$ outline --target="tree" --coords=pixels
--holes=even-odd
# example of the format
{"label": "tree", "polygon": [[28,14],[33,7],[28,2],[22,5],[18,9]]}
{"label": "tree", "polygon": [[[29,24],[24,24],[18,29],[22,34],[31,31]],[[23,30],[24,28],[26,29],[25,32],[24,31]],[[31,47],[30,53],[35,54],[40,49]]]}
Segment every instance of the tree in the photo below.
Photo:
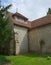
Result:
{"label": "tree", "polygon": [[49,14],[51,14],[51,8],[48,8],[47,16]]}
{"label": "tree", "polygon": [[[11,39],[12,31],[12,29],[11,29],[9,24],[10,22],[8,15],[7,16],[8,11],[7,11],[11,6],[12,5],[5,6],[7,7],[1,6],[1,3],[0,6],[0,53],[6,52],[4,51],[6,47],[7,52],[8,50],[7,44],[9,44]],[[0,0],[0,2],[1,2],[1,1]]]}

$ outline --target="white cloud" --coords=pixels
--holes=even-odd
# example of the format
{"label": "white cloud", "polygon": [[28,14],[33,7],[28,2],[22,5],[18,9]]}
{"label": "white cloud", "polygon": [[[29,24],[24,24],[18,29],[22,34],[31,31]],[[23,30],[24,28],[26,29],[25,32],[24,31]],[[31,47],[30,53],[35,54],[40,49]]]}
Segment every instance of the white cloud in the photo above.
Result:
{"label": "white cloud", "polygon": [[[19,12],[28,17],[30,21],[31,20],[36,19],[45,15],[46,15],[47,10],[50,6],[51,8],[51,0],[8,0],[10,5],[10,3],[13,4],[12,9],[11,7],[10,11],[15,12],[16,12],[16,9],[18,9],[18,13]],[[8,3],[5,3],[6,6]]]}

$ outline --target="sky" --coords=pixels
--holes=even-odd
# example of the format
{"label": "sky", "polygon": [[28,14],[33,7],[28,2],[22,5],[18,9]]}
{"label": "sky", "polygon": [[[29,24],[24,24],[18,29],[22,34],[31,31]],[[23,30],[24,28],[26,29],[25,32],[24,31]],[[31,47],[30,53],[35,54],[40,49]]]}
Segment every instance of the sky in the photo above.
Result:
{"label": "sky", "polygon": [[31,21],[42,17],[46,15],[49,7],[50,9],[51,7],[51,0],[2,0],[2,3],[1,1],[2,5],[6,6],[10,4],[12,4],[12,6],[9,10],[9,11],[14,13],[17,12],[21,13],[22,14],[28,18],[30,19],[28,20],[32,20]]}

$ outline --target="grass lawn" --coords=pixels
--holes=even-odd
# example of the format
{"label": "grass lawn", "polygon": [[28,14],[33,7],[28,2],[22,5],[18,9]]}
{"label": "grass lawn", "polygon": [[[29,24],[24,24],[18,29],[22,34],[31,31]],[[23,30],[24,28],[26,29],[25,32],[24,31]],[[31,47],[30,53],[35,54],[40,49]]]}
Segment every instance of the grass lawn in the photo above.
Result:
{"label": "grass lawn", "polygon": [[[10,65],[51,65],[51,55],[43,55],[33,54],[29,53],[31,54],[28,53],[27,54],[15,56],[8,56],[0,55],[0,63],[9,62],[8,61],[12,64]],[[48,58],[46,57],[50,56],[50,57],[49,61]],[[0,64],[0,65],[1,65],[2,64]]]}

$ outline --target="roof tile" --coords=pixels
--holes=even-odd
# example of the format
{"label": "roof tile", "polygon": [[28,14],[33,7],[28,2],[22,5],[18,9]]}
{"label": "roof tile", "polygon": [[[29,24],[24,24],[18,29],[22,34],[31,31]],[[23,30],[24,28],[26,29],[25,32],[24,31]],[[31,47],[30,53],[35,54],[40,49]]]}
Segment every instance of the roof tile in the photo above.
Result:
{"label": "roof tile", "polygon": [[10,13],[9,11],[9,15],[14,24],[20,26],[30,29],[31,29],[41,26],[51,23],[51,14],[47,15],[43,17],[30,22],[31,21],[26,21],[27,23],[28,24],[20,22],[15,20],[13,17],[13,13]]}

